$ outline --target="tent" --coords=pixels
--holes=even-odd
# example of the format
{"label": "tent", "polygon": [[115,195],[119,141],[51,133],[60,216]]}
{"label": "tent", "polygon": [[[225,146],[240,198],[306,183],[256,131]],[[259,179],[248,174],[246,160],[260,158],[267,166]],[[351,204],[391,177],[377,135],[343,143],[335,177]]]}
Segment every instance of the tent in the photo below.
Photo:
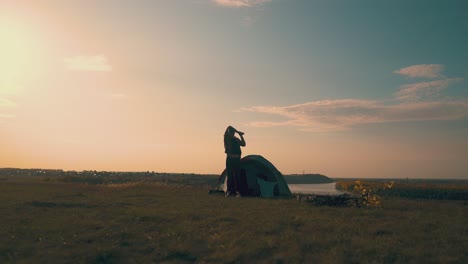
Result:
{"label": "tent", "polygon": [[[259,196],[263,197],[286,196],[292,196],[291,192],[281,173],[277,170],[273,164],[263,157],[259,155],[249,155],[241,158],[241,169],[239,182],[240,186],[240,191],[243,196]],[[227,187],[227,174],[225,169],[220,176],[216,188],[218,190],[222,190],[226,193]]]}

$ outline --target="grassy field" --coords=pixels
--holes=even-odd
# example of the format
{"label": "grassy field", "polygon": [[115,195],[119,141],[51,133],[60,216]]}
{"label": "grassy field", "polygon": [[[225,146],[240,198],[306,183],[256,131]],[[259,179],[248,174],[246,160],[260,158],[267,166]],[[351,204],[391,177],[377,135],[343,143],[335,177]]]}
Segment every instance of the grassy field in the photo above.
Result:
{"label": "grassy field", "polygon": [[381,208],[351,208],[317,207],[291,199],[230,198],[207,194],[208,188],[199,186],[193,187],[161,182],[140,183],[136,182],[102,185],[93,185],[77,183],[64,183],[39,177],[11,177],[0,180],[0,263],[253,263],[468,263],[468,201],[421,200],[392,197],[383,197]]}

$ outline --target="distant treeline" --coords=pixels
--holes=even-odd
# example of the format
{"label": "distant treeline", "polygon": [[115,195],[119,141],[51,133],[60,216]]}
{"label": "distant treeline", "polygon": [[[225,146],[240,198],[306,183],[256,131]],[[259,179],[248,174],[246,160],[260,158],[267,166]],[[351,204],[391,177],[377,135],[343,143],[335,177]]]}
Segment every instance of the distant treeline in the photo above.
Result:
{"label": "distant treeline", "polygon": [[218,177],[214,175],[204,175],[189,173],[161,173],[152,171],[140,172],[124,172],[102,171],[89,170],[81,171],[68,171],[52,169],[32,169],[0,168],[0,177],[5,178],[19,176],[40,177],[45,181],[53,181],[74,183],[97,184],[114,184],[132,182],[161,182],[169,184],[203,186],[210,186],[216,183]]}
{"label": "distant treeline", "polygon": [[[189,185],[215,185],[218,179],[218,175],[207,175],[188,173],[164,173],[151,171],[141,172],[125,172],[103,171],[90,170],[78,171],[66,171],[59,169],[29,169],[7,168],[0,168],[0,177],[28,176],[33,177],[39,176],[52,181],[95,184],[123,183],[128,182],[161,182],[182,184]],[[334,181],[326,176],[319,174],[295,174],[283,176],[288,184],[312,184],[333,183]]]}

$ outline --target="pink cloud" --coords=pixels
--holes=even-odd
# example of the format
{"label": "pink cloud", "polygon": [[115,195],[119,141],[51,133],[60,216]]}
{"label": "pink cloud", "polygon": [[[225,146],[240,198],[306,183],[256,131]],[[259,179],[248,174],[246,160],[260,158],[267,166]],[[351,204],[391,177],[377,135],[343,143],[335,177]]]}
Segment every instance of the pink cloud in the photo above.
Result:
{"label": "pink cloud", "polygon": [[260,127],[266,127],[289,126],[298,127],[302,130],[309,131],[329,131],[346,130],[361,124],[419,121],[438,120],[453,120],[468,117],[468,100],[451,101],[429,102],[414,102],[395,104],[389,104],[384,101],[345,99],[341,100],[327,100],[310,102],[302,104],[286,106],[257,106],[241,109],[245,111],[275,115],[285,118],[285,121],[277,122],[263,121],[250,123],[249,126]]}
{"label": "pink cloud", "polygon": [[107,58],[103,55],[96,55],[94,56],[77,56],[66,58],[64,60],[65,65],[69,70],[76,71],[81,71],[102,72],[108,72],[112,71],[112,66],[108,62]]}
{"label": "pink cloud", "polygon": [[440,64],[421,64],[419,65],[415,65],[407,67],[394,71],[394,73],[395,73],[409,77],[414,78],[435,78],[442,77],[444,76],[440,73],[444,70],[444,66]]}
{"label": "pink cloud", "polygon": [[[241,109],[240,111],[267,114],[282,118],[282,121],[268,121],[268,120],[252,122],[248,125],[255,127],[267,127],[290,126],[306,131],[330,131],[345,130],[363,124],[441,120],[456,120],[468,117],[468,98],[453,99],[440,97],[439,93],[453,84],[465,80],[462,78],[445,79],[404,85],[395,93],[395,97],[384,100],[370,100],[350,99],[322,100],[287,106],[255,106]],[[415,65],[410,67],[401,69],[397,73],[413,77],[431,77],[440,76],[443,65]]]}
{"label": "pink cloud", "polygon": [[463,78],[452,78],[448,79],[426,82],[422,82],[404,85],[400,89],[395,95],[397,99],[404,100],[417,100],[426,97],[433,97],[439,95],[440,92],[445,89],[450,85],[454,83],[459,82],[463,80]]}
{"label": "pink cloud", "polygon": [[223,6],[232,7],[251,7],[257,5],[273,1],[271,0],[211,0],[214,2],[219,5]]}

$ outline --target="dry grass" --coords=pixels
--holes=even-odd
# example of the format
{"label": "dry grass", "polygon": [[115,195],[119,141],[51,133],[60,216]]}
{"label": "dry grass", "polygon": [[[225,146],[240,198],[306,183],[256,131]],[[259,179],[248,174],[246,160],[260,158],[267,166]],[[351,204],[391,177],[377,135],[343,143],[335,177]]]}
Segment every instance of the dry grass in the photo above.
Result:
{"label": "dry grass", "polygon": [[0,211],[2,218],[0,229],[0,263],[194,263],[373,263],[468,263],[468,205],[466,201],[411,200],[396,198],[384,198],[382,209],[315,207],[289,199],[228,198],[207,194],[207,189],[169,185],[162,183],[128,183],[109,185],[68,184],[52,182],[33,182],[24,180],[20,182],[0,181]]}

